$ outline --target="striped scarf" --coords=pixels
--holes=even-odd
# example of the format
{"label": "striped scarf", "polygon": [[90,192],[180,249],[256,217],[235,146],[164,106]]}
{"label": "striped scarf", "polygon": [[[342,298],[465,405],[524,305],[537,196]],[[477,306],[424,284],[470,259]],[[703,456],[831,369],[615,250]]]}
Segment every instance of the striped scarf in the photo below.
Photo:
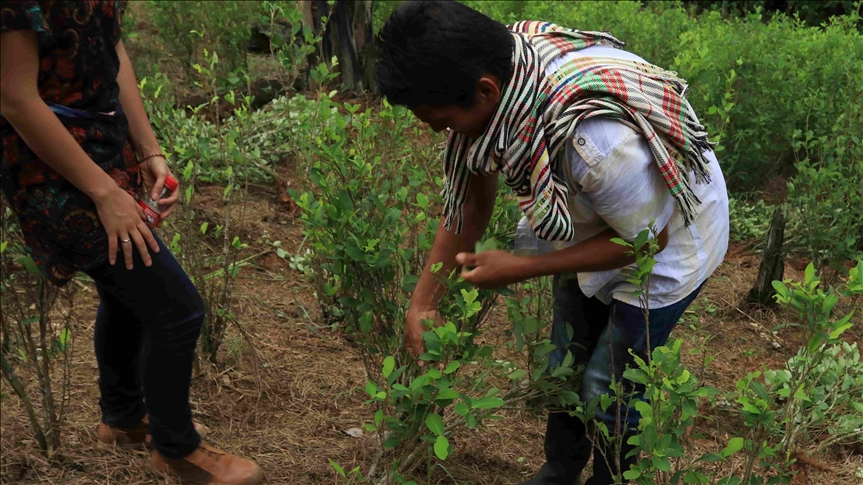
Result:
{"label": "striped scarf", "polygon": [[463,226],[463,210],[471,174],[487,175],[502,171],[507,184],[517,195],[520,206],[539,238],[550,241],[570,241],[574,235],[567,200],[568,188],[556,171],[557,153],[571,137],[580,121],[597,116],[618,120],[644,135],[667,186],[688,225],[694,220],[700,202],[690,188],[684,171],[694,170],[697,183],[710,182],[708,164],[703,153],[711,148],[705,128],[697,121],[693,110],[685,98],[686,84],[673,73],[649,64],[608,58],[579,58],[567,63],[552,76],[546,76],[546,66],[558,56],[594,45],[606,45],[620,49],[624,44],[608,33],[575,31],[544,22],[525,21],[510,26],[515,40],[512,77],[502,88],[500,102],[483,135],[475,141],[450,131],[443,154],[446,182],[443,193],[445,224],[449,230],[457,215],[456,233],[460,233]]}

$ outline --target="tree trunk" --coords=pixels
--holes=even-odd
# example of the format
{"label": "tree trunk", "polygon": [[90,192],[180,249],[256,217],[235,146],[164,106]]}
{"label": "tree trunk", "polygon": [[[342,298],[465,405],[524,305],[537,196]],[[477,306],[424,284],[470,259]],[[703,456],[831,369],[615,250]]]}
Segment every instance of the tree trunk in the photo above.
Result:
{"label": "tree trunk", "polygon": [[755,284],[746,297],[745,303],[752,304],[758,304],[769,307],[775,305],[776,301],[773,297],[775,293],[772,283],[775,280],[782,280],[784,273],[784,255],[782,250],[783,246],[786,220],[781,207],[777,207],[774,212],[767,236],[767,242],[764,250],[762,263],[759,268],[758,276]]}
{"label": "tree trunk", "polygon": [[374,79],[374,70],[376,62],[374,51],[373,14],[374,4],[372,0],[361,0],[354,3],[354,20],[355,42],[361,68],[361,80],[365,89],[376,92],[377,88]]}
{"label": "tree trunk", "polygon": [[[316,35],[321,36],[322,40],[316,55],[309,56],[309,69],[323,62],[332,68],[332,57],[336,55],[338,62],[338,70],[346,90],[357,93],[373,88],[373,64],[372,55],[374,41],[372,19],[373,5],[372,0],[336,0],[331,9],[325,0],[315,0],[302,3],[304,24],[312,28]],[[322,17],[327,17],[325,26]]]}
{"label": "tree trunk", "polygon": [[339,69],[342,75],[342,81],[348,91],[359,92],[363,90],[359,61],[354,36],[354,30],[352,10],[352,2],[345,0],[336,0],[331,21],[334,25],[328,27],[328,31],[332,26],[333,42],[338,57]]}

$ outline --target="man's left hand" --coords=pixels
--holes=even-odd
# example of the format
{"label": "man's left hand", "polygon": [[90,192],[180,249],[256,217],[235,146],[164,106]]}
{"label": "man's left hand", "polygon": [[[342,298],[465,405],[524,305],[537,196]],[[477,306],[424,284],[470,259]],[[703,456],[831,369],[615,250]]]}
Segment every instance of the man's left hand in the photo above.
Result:
{"label": "man's left hand", "polygon": [[530,260],[501,250],[490,250],[478,254],[472,253],[459,253],[456,258],[456,262],[463,267],[462,276],[465,280],[481,288],[492,289],[503,287],[518,282],[523,281],[530,278]]}

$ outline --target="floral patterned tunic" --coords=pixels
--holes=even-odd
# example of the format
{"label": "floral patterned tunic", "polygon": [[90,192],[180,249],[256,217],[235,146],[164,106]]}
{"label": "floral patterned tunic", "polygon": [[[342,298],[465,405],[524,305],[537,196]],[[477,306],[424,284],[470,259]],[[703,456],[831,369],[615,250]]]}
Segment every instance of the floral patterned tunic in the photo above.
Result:
{"label": "floral patterned tunic", "polygon": [[[91,159],[110,175],[121,188],[136,197],[139,187],[135,155],[128,139],[128,125],[118,101],[119,86],[116,80],[120,65],[115,46],[119,40],[123,2],[108,1],[4,0],[0,5],[0,34],[15,30],[32,30],[38,34],[40,66],[38,81],[39,93]],[[90,269],[107,262],[108,240],[93,201],[36,156],[6,119],[0,115],[0,137],[2,141],[2,162],[0,166],[0,180],[4,194],[18,217],[25,240],[37,264],[50,280],[59,285],[65,284],[80,270]]]}

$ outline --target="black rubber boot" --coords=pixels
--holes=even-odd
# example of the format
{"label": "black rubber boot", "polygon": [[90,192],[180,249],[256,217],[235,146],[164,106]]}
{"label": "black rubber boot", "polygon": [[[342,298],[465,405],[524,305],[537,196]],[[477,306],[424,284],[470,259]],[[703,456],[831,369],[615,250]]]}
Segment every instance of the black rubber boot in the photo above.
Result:
{"label": "black rubber boot", "polygon": [[583,421],[566,413],[551,413],[548,417],[544,448],[546,457],[546,462],[535,477],[520,485],[576,485],[582,471],[590,458],[591,444],[586,434],[586,428]]}
{"label": "black rubber boot", "polygon": [[[634,448],[634,446],[626,443],[631,435],[628,434],[623,437],[623,443],[618,457],[617,451],[614,446],[609,446],[604,443],[597,443],[594,449],[593,476],[583,483],[586,485],[614,485],[619,482],[614,481],[618,470],[628,471],[630,467],[638,462],[638,456],[626,457]],[[628,483],[625,479],[621,483]]]}

